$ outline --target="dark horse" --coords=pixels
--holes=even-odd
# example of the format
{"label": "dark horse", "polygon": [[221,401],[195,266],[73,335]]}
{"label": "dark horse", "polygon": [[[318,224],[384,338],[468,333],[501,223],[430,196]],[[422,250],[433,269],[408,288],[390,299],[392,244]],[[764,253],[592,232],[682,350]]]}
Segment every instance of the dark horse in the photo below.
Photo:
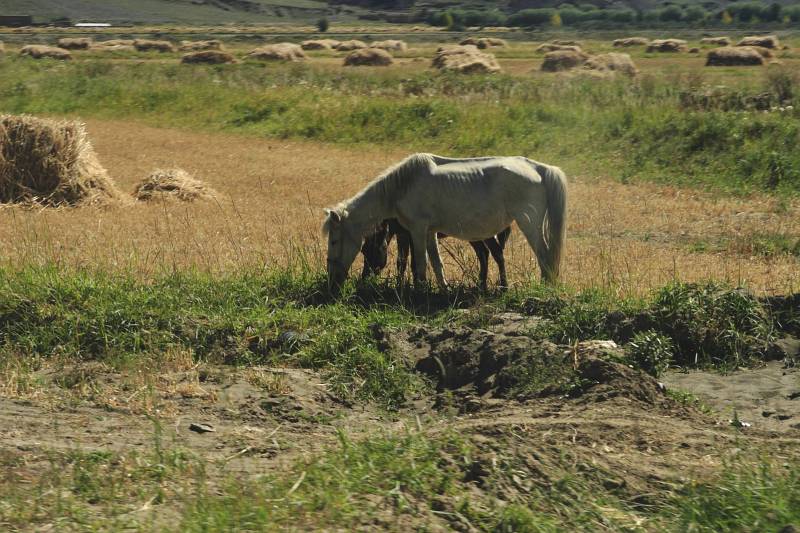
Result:
{"label": "dark horse", "polygon": [[[392,240],[396,235],[398,248],[397,263],[397,273],[400,280],[404,279],[410,254],[412,258],[412,272],[416,271],[413,257],[411,235],[396,219],[387,219],[382,222],[375,233],[366,237],[361,249],[364,259],[362,274],[362,279],[380,273],[386,266],[388,259],[388,248]],[[507,288],[507,280],[504,257],[504,248],[512,229],[508,227],[494,237],[480,241],[469,241],[478,258],[480,266],[480,285],[482,290],[487,291],[488,265],[488,257],[490,253],[499,267],[501,288]],[[439,233],[440,238],[445,236]]]}

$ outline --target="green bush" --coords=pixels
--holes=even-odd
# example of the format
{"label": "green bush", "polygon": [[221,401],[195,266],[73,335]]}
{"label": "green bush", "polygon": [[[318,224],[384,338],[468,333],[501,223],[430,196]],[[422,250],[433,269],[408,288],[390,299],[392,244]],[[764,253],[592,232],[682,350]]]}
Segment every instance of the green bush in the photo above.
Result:
{"label": "green bush", "polygon": [[631,364],[635,367],[643,370],[654,377],[659,378],[668,368],[674,356],[674,349],[671,339],[653,330],[637,333],[631,341],[626,347],[626,354]]}

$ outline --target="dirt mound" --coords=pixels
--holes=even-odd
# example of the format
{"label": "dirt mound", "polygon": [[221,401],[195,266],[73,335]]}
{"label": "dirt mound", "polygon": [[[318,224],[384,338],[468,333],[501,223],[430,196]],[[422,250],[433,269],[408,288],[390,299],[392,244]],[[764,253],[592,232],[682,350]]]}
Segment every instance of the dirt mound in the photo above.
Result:
{"label": "dirt mound", "polygon": [[779,39],[774,35],[769,35],[765,36],[746,36],[737,43],[736,46],[756,46],[771,49],[780,49],[780,44]]}
{"label": "dirt mound", "polygon": [[500,67],[493,55],[488,53],[479,51],[475,46],[471,45],[459,46],[449,47],[442,47],[437,50],[437,53],[432,62],[432,67],[442,70],[447,70],[465,73],[488,73],[500,71]]}
{"label": "dirt mound", "polygon": [[358,40],[347,40],[339,43],[335,48],[338,51],[351,51],[359,49],[367,48],[368,46],[365,42]]}
{"label": "dirt mound", "polygon": [[191,41],[181,41],[181,45],[179,47],[179,51],[190,52],[194,52],[212,50],[222,51],[224,48],[223,43],[219,40],[213,39],[215,40]]}
{"label": "dirt mound", "polygon": [[610,72],[623,74],[630,77],[636,76],[638,71],[629,54],[619,53],[608,53],[590,57],[583,66],[584,69],[593,70],[603,72]]}
{"label": "dirt mound", "polygon": [[706,66],[756,66],[764,64],[764,59],[760,53],[754,47],[733,47],[727,46],[708,51],[707,57]]}
{"label": "dirt mound", "polygon": [[162,40],[144,40],[136,39],[133,44],[134,48],[138,51],[154,51],[164,53],[175,52],[175,47],[171,42]]}
{"label": "dirt mound", "polygon": [[198,180],[182,169],[171,169],[165,170],[157,169],[136,186],[133,195],[136,200],[147,201],[157,198],[172,198],[186,202],[213,199],[217,193],[203,182]]}
{"label": "dirt mound", "polygon": [[340,41],[332,39],[322,39],[318,40],[306,40],[301,43],[301,48],[304,50],[331,50],[336,48],[340,43]]}
{"label": "dirt mound", "polygon": [[393,58],[391,54],[385,50],[377,48],[365,48],[355,50],[351,52],[344,58],[343,65],[346,66],[390,66],[393,62]]}
{"label": "dirt mound", "polygon": [[59,121],[28,116],[0,115],[0,203],[33,203],[48,206],[73,206],[122,200],[121,195],[97,159],[82,123],[73,121]]}
{"label": "dirt mound", "polygon": [[384,50],[388,52],[405,52],[408,48],[407,43],[401,40],[384,40],[382,41],[376,41],[370,44],[370,48],[375,48]]}
{"label": "dirt mound", "polygon": [[253,50],[246,55],[247,58],[256,60],[269,61],[304,61],[307,57],[302,48],[296,44],[287,42],[264,46]]}
{"label": "dirt mound", "polygon": [[69,50],[88,50],[92,45],[92,38],[62,38],[57,41],[58,47]]}
{"label": "dirt mound", "polygon": [[649,39],[642,37],[632,37],[628,38],[617,39],[612,42],[613,47],[623,47],[644,46],[649,45],[650,41]]}
{"label": "dirt mound", "polygon": [[186,64],[217,64],[236,63],[234,56],[226,52],[215,50],[206,50],[202,51],[192,52],[182,56],[181,63]]}
{"label": "dirt mound", "polygon": [[540,70],[547,72],[555,72],[573,69],[583,65],[588,60],[588,55],[582,52],[569,50],[559,50],[548,52],[545,56]]}
{"label": "dirt mound", "polygon": [[702,38],[700,41],[701,44],[705,44],[723,46],[729,46],[731,43],[731,38],[724,36],[718,37],[710,37]]}
{"label": "dirt mound", "polygon": [[25,45],[20,51],[20,55],[24,56],[28,56],[34,59],[45,59],[45,58],[61,60],[71,60],[72,56],[70,52],[62,48],[40,45]]}
{"label": "dirt mound", "polygon": [[687,50],[687,43],[685,40],[675,39],[665,39],[661,40],[654,40],[650,42],[645,51],[650,53],[654,52],[667,53],[683,52]]}

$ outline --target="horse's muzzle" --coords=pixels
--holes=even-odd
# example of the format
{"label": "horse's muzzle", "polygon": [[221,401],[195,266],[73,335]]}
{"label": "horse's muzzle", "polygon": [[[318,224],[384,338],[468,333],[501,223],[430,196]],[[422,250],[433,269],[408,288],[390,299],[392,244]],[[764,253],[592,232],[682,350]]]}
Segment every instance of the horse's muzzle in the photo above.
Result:
{"label": "horse's muzzle", "polygon": [[329,290],[336,292],[340,290],[346,278],[346,272],[339,263],[332,261],[328,261],[327,265],[328,283]]}

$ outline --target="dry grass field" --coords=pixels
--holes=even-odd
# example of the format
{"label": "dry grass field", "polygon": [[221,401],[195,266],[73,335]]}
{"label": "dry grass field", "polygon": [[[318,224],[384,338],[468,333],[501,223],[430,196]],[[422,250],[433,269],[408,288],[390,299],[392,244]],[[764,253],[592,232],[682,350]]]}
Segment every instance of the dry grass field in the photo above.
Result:
{"label": "dry grass field", "polygon": [[[228,134],[207,134],[150,127],[131,122],[91,120],[88,129],[100,159],[120,188],[127,192],[154,168],[182,167],[207,182],[220,193],[216,201],[188,203],[172,201],[104,208],[42,209],[6,207],[0,210],[0,238],[4,263],[18,266],[33,263],[117,270],[144,276],[187,268],[216,272],[308,263],[316,269],[324,267],[324,241],[320,231],[322,209],[352,195],[385,168],[408,154],[404,151],[365,147],[347,148],[308,142],[260,139]],[[579,288],[602,286],[626,295],[641,294],[674,279],[690,281],[715,279],[769,293],[790,293],[800,286],[796,256],[762,254],[755,248],[760,237],[770,232],[800,237],[799,202],[762,196],[728,197],[672,187],[643,184],[622,184],[597,175],[571,175],[569,230],[564,282]],[[532,253],[518,232],[514,231],[507,251],[512,282],[517,284],[539,274]],[[445,239],[449,278],[474,280],[478,267],[470,248]]]}

